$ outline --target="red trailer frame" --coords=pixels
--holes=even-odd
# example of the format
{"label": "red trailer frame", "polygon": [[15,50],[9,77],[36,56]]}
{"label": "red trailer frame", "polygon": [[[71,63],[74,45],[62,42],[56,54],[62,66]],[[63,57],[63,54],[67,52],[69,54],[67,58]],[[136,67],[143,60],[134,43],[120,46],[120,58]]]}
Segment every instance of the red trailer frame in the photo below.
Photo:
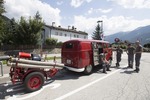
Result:
{"label": "red trailer frame", "polygon": [[[29,67],[31,65],[26,63],[29,62],[27,61],[35,63],[39,63],[41,61],[34,61],[30,60],[31,58],[31,54],[29,53],[20,52],[18,58],[10,58],[8,64],[8,66],[11,66],[10,70],[10,74],[9,72],[11,79],[12,83],[15,84],[17,82],[22,82],[24,84],[25,88],[28,91],[26,92],[31,92],[36,91],[42,88],[43,85],[46,79],[51,78],[57,73],[59,69],[58,68],[54,68],[56,67],[55,65],[56,61],[55,60],[55,56],[54,58],[54,62],[53,66],[49,67],[51,66],[45,66],[48,68],[44,68],[44,66],[40,65],[35,65],[34,64]],[[19,61],[26,61],[25,64],[21,64],[25,62],[20,63]],[[24,60],[21,58],[25,58]],[[42,63],[46,63],[48,62],[44,62]],[[39,68],[38,66],[39,66],[41,67]],[[33,69],[32,67],[33,65]],[[27,59],[29,60],[26,60]]]}

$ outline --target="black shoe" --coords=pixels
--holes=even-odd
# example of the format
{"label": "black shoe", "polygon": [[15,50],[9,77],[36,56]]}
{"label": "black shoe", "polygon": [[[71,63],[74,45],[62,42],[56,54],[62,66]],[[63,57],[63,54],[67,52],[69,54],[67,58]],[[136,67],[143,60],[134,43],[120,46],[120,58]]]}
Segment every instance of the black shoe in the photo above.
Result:
{"label": "black shoe", "polygon": [[138,73],[139,73],[139,69],[137,67],[134,71]]}
{"label": "black shoe", "polygon": [[127,66],[127,68],[133,68],[133,66]]}
{"label": "black shoe", "polygon": [[108,71],[112,71],[109,69],[105,70]]}
{"label": "black shoe", "polygon": [[116,62],[116,67],[118,67],[118,64]]}
{"label": "black shoe", "polygon": [[132,68],[133,70],[133,65],[131,63],[130,68]]}
{"label": "black shoe", "polygon": [[107,74],[106,70],[105,72],[104,70],[103,73]]}
{"label": "black shoe", "polygon": [[130,68],[130,66],[127,66],[127,68]]}

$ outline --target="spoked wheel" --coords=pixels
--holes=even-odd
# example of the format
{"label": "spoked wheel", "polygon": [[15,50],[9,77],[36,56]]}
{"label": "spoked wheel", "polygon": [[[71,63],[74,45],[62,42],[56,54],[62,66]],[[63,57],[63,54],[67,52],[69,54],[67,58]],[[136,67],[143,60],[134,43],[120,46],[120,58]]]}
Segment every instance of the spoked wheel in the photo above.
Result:
{"label": "spoked wheel", "polygon": [[27,91],[27,92],[31,92],[36,91],[42,88],[42,87],[44,83],[44,75],[42,73],[38,72],[33,72],[29,74],[28,74],[25,79],[24,84]]}
{"label": "spoked wheel", "polygon": [[88,67],[87,65],[84,71],[85,72],[83,73],[88,75],[92,73],[93,67],[92,65],[88,65]]}

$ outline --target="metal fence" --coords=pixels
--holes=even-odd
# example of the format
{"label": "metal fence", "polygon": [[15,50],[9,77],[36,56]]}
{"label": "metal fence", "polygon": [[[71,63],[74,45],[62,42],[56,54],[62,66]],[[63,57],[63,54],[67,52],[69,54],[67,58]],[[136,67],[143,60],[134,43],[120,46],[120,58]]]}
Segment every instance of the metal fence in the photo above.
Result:
{"label": "metal fence", "polygon": [[[37,49],[41,49],[41,46],[37,45],[18,45],[20,46],[12,45],[2,45],[4,46],[0,46],[0,50],[2,51],[15,50],[26,50]],[[50,45],[44,45],[43,44],[42,49],[50,49],[57,48],[61,48],[60,44],[59,47],[57,44],[56,46]]]}

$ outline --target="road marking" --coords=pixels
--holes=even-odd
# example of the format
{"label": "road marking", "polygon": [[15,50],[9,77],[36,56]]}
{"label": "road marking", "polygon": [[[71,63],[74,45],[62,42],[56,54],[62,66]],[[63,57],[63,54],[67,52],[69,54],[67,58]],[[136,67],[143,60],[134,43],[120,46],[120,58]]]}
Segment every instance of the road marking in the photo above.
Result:
{"label": "road marking", "polygon": [[98,82],[108,77],[121,70],[122,69],[117,69],[119,70],[116,70],[112,72],[109,74],[105,75],[105,76],[98,79],[92,82],[81,87],[77,89],[66,94],[62,96],[55,99],[53,100],[62,100],[80,91]]}
{"label": "road marking", "polygon": [[9,77],[9,74],[5,74],[2,76],[0,76],[0,79]]}
{"label": "road marking", "polygon": [[[44,87],[39,90],[28,94],[27,95],[26,93],[24,97],[20,97],[20,99],[18,95],[13,95],[13,96],[8,98],[7,100],[22,100],[30,98],[37,95],[42,92],[45,88],[52,87],[51,89],[55,89],[59,87],[61,84],[59,83],[55,83],[51,84],[48,85],[44,86],[42,86]],[[11,89],[10,91],[12,91]]]}

